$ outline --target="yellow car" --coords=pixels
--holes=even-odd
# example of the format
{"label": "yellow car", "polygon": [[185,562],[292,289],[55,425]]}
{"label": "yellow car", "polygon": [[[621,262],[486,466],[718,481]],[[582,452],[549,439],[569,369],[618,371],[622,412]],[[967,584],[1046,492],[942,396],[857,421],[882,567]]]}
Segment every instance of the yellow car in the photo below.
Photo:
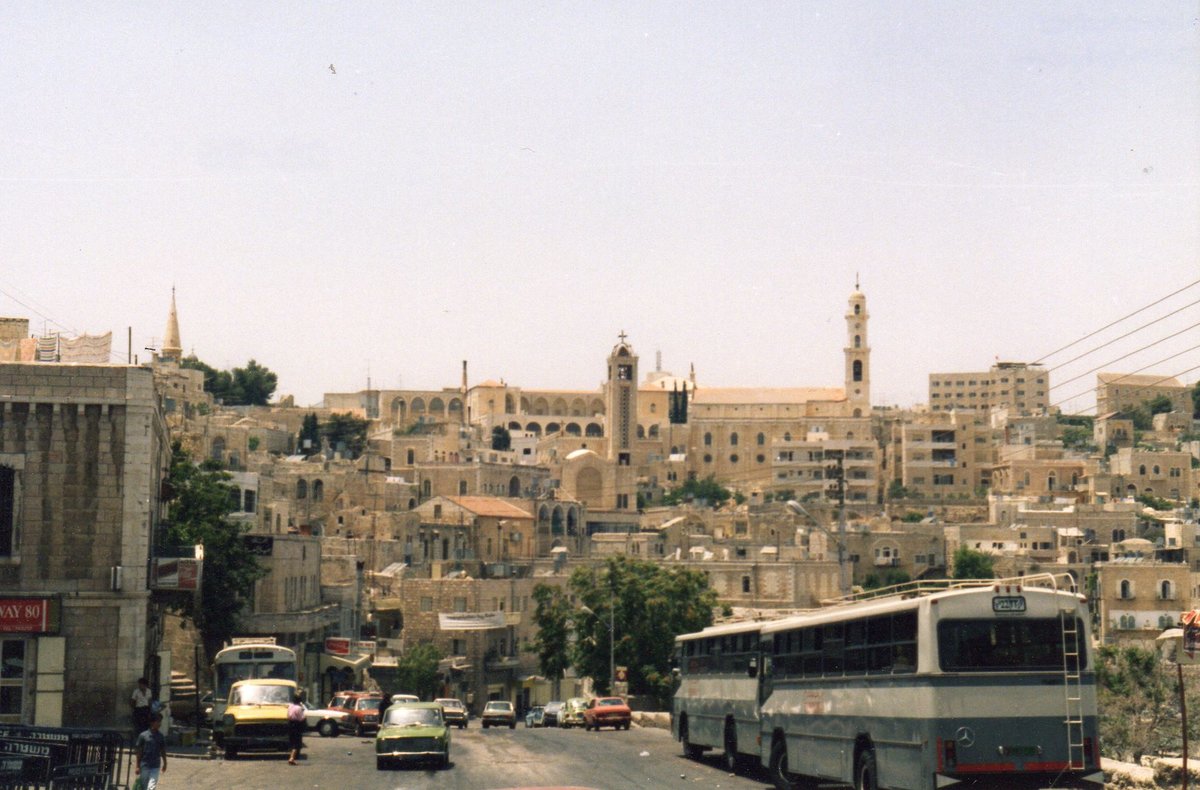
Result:
{"label": "yellow car", "polygon": [[289,724],[287,718],[287,708],[296,695],[297,685],[294,681],[278,679],[254,679],[235,682],[231,687],[226,708],[219,726],[219,741],[227,759],[235,758],[241,751],[289,751]]}

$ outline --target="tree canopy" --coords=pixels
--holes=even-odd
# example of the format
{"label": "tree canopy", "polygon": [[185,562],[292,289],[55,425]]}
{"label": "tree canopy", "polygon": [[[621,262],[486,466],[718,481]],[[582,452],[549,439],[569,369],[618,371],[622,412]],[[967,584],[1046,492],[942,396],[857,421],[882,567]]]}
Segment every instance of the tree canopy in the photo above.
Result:
{"label": "tree canopy", "polygon": [[503,426],[493,426],[491,434],[491,449],[498,451],[507,451],[511,449],[511,435],[507,428]]}
{"label": "tree canopy", "polygon": [[677,505],[683,502],[695,500],[706,500],[710,507],[718,508],[733,496],[730,490],[716,482],[715,477],[711,475],[703,479],[688,479],[680,486],[663,494],[663,504],[670,505]]}
{"label": "tree canopy", "polygon": [[953,559],[953,578],[958,580],[987,579],[994,578],[994,561],[991,556],[983,552],[972,549],[966,546],[960,546],[955,552]]}
{"label": "tree canopy", "polygon": [[[703,572],[681,567],[665,567],[652,562],[615,556],[600,566],[576,568],[567,585],[579,604],[569,619],[575,638],[569,657],[578,674],[590,676],[601,693],[610,692],[610,644],[615,665],[627,667],[630,694],[651,694],[664,703],[669,700],[673,685],[671,670],[675,636],[711,626],[717,596]],[[557,601],[553,607],[534,613],[538,628],[556,629],[563,610]],[[548,636],[544,645],[556,648],[563,643],[559,636]],[[610,621],[615,641],[610,642]]]}
{"label": "tree canopy", "polygon": [[266,405],[275,391],[277,384],[277,375],[251,358],[244,369],[236,367],[231,371],[219,371],[200,360],[194,354],[182,359],[180,363],[183,368],[199,370],[204,373],[204,390],[226,405]]}
{"label": "tree canopy", "polygon": [[328,447],[343,454],[350,459],[359,457],[366,449],[367,438],[368,420],[356,417],[348,413],[334,413],[321,427],[320,431]]}
{"label": "tree canopy", "polygon": [[234,490],[227,482],[229,475],[210,465],[196,466],[177,439],[172,445],[172,457],[166,491],[169,504],[165,542],[169,545],[185,547],[202,544],[205,549],[200,596],[181,594],[170,602],[169,607],[194,623],[201,635],[207,654],[211,657],[237,632],[239,615],[252,594],[255,582],[267,574],[245,543],[244,536],[248,529],[229,520]]}
{"label": "tree canopy", "polygon": [[406,650],[397,661],[396,674],[400,689],[405,693],[414,694],[425,700],[434,699],[440,690],[439,662],[443,658],[440,652],[434,645],[427,643],[419,643]]}
{"label": "tree canopy", "polygon": [[318,418],[315,412],[310,412],[303,417],[297,443],[297,451],[301,453],[314,453],[319,450],[321,433]]}
{"label": "tree canopy", "polygon": [[540,673],[554,684],[553,694],[557,697],[559,693],[559,682],[570,665],[568,652],[571,628],[571,603],[561,587],[538,583],[532,591],[536,605],[534,619],[539,627],[532,646],[538,657]]}

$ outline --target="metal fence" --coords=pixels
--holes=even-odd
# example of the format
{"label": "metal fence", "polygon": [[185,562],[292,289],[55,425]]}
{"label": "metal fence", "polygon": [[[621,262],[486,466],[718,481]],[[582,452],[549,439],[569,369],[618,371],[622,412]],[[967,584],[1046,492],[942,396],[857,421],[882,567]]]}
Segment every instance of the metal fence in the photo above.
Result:
{"label": "metal fence", "polygon": [[100,790],[128,787],[133,754],[123,748],[128,735],[119,730],[99,729],[34,727],[21,725],[0,725],[0,790]]}

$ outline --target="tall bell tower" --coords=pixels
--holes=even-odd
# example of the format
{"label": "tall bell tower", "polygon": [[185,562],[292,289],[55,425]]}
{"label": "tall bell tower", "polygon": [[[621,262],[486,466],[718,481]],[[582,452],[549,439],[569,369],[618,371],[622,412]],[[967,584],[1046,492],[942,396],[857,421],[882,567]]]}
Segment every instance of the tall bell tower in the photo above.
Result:
{"label": "tall bell tower", "polygon": [[614,475],[615,507],[619,510],[636,509],[636,485],[633,473],[633,455],[637,424],[638,357],[628,343],[626,334],[622,331],[607,360],[607,379],[605,385],[605,397],[608,461],[615,464]]}
{"label": "tall bell tower", "polygon": [[856,276],[855,289],[848,301],[848,309],[845,316],[847,327],[847,344],[844,350],[845,360],[845,392],[848,408],[847,416],[870,416],[870,349],[868,339],[868,315],[865,296],[860,290],[858,280]]}

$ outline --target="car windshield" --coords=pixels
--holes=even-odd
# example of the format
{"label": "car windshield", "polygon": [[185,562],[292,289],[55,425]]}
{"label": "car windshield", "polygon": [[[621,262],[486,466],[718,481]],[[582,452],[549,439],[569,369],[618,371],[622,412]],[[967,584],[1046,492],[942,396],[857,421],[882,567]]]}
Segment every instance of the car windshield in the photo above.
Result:
{"label": "car windshield", "polygon": [[234,705],[275,704],[290,704],[294,691],[290,686],[272,685],[256,685],[252,684],[235,688],[231,693],[229,704]]}
{"label": "car windshield", "polygon": [[463,706],[461,702],[455,699],[438,699],[437,702],[445,708],[462,708]]}
{"label": "car windshield", "polygon": [[609,698],[605,699],[600,699],[597,703],[598,706],[620,706],[624,704],[622,700],[617,698]]}
{"label": "car windshield", "polygon": [[487,710],[507,712],[513,708],[510,702],[488,702],[486,706]]}
{"label": "car windshield", "polygon": [[361,710],[379,710],[382,706],[382,698],[365,698],[357,700],[356,709]]}
{"label": "car windshield", "polygon": [[389,726],[434,726],[442,724],[442,717],[440,711],[430,708],[418,708],[403,706],[393,706],[386,712],[384,723]]}

